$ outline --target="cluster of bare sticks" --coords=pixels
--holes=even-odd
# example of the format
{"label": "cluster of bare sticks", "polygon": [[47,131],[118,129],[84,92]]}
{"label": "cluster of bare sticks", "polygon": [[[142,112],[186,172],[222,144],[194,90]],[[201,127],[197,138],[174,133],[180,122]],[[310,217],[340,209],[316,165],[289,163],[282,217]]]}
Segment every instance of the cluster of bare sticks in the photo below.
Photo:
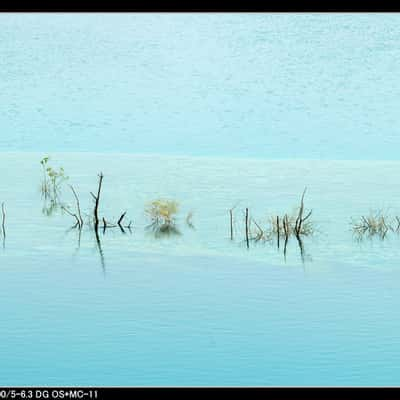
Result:
{"label": "cluster of bare sticks", "polygon": [[[250,241],[270,241],[276,238],[278,247],[279,248],[281,239],[284,241],[284,251],[286,254],[286,249],[287,243],[290,237],[295,236],[302,248],[301,237],[310,235],[314,232],[313,223],[310,218],[312,214],[312,209],[306,213],[304,203],[305,189],[301,197],[300,205],[294,213],[288,214],[286,213],[282,216],[275,216],[269,217],[269,226],[263,229],[260,224],[254,218],[250,217],[248,208],[245,209],[245,242],[248,249],[250,245]],[[233,241],[233,212],[234,208],[229,210],[230,220],[230,237]]]}
{"label": "cluster of bare sticks", "polygon": [[[98,232],[99,227],[103,229],[103,233],[107,228],[119,228],[124,234],[125,232],[124,228],[131,229],[132,220],[128,225],[123,225],[123,220],[126,214],[126,211],[122,213],[116,223],[110,223],[103,216],[101,219],[102,224],[100,224],[99,211],[100,200],[101,196],[101,192],[104,175],[101,172],[99,175],[98,187],[96,195],[91,192],[90,193],[94,201],[93,217],[89,220],[89,224],[93,223],[93,225],[95,232]],[[76,212],[70,211],[67,207],[63,206],[62,209],[74,218],[76,222],[73,228],[83,229],[84,221],[82,217],[79,198],[73,186],[70,184],[70,188],[75,198],[76,202]]]}
{"label": "cluster of bare sticks", "polygon": [[381,211],[375,211],[366,216],[361,216],[358,220],[352,219],[351,223],[353,232],[359,240],[366,236],[369,237],[377,236],[384,239],[389,231],[396,232],[400,232],[400,219],[397,215],[393,218],[385,214]]}

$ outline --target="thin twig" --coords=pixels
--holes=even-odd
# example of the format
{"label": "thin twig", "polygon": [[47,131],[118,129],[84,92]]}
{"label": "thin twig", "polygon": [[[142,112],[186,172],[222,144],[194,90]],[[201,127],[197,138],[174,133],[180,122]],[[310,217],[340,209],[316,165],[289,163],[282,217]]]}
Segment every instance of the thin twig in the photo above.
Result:
{"label": "thin twig", "polygon": [[299,235],[301,231],[301,226],[303,222],[302,215],[303,217],[304,205],[304,196],[307,188],[305,188],[302,195],[301,199],[301,203],[299,211],[298,216],[295,223],[295,230],[296,236],[300,236]]}
{"label": "thin twig", "polygon": [[258,241],[259,240],[263,238],[264,236],[264,232],[263,230],[254,219],[252,220],[256,226],[259,230],[260,231],[256,238],[254,239]]}
{"label": "thin twig", "polygon": [[80,204],[79,199],[72,185],[69,185],[73,193],[77,203],[77,208],[80,222],[80,226],[78,227],[82,228],[83,224],[83,220],[81,215]]}
{"label": "thin twig", "polygon": [[74,225],[74,229],[76,226],[80,226],[80,222],[78,216],[75,214],[70,212],[66,207],[62,206],[61,205],[62,210],[63,210],[76,219],[77,223]]}

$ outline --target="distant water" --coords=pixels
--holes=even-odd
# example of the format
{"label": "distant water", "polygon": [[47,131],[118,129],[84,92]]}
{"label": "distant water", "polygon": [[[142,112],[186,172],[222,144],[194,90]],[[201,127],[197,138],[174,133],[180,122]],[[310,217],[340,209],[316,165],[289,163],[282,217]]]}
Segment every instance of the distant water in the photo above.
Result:
{"label": "distant water", "polygon": [[288,158],[319,159],[398,159],[400,120],[398,116],[400,47],[400,14],[283,14],[279,13],[263,14],[167,14],[6,14],[0,15],[0,151],[70,151],[155,153],[189,155],[256,157],[267,159]]}

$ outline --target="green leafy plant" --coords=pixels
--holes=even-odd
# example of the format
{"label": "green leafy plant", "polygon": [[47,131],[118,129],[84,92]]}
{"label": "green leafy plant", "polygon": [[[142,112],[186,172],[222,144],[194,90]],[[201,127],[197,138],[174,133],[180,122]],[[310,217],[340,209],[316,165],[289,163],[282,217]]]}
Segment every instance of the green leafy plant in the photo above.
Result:
{"label": "green leafy plant", "polygon": [[41,167],[42,165],[43,177],[41,187],[41,191],[45,198],[50,197],[54,200],[56,200],[60,191],[62,183],[69,179],[69,177],[65,175],[64,167],[60,167],[58,171],[52,167],[48,163],[51,157],[45,157],[40,161]]}
{"label": "green leafy plant", "polygon": [[46,197],[50,194],[50,186],[48,181],[46,169],[47,167],[47,162],[49,161],[49,157],[44,157],[40,162],[40,163],[42,167],[43,177],[42,176],[41,190],[42,194]]}

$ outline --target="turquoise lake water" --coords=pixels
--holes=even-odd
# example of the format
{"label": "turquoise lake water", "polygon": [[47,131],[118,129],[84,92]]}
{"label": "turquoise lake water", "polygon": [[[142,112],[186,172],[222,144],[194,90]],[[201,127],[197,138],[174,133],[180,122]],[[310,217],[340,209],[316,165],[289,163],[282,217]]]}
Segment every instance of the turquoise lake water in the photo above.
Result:
{"label": "turquoise lake water", "polygon": [[[0,201],[6,204],[6,239],[0,238],[0,317],[0,385],[201,386],[397,385],[400,378],[397,356],[400,350],[399,293],[400,235],[391,231],[384,240],[377,238],[356,241],[349,222],[376,209],[399,217],[399,160],[398,78],[400,14],[161,14],[0,14]],[[92,213],[91,191],[96,191],[98,172],[105,173],[100,215],[113,222],[126,210],[126,221],[132,220],[132,232],[112,229],[99,233],[100,244],[88,225],[80,232],[71,228],[74,219],[59,210],[48,216],[40,192],[41,172],[39,160],[49,154],[53,167],[63,166],[80,197],[83,213]],[[289,240],[286,257],[275,242],[245,245],[243,219],[246,206],[255,221],[267,227],[269,217],[296,209],[306,186],[305,207],[313,210],[314,235],[303,239],[303,257],[295,240]],[[156,238],[146,228],[145,203],[160,197],[175,199],[181,204],[176,223],[181,235]],[[67,185],[62,186],[61,201],[73,206],[74,200]],[[229,209],[235,205],[233,242],[229,237]],[[193,212],[193,228],[185,223],[186,214]]]}

